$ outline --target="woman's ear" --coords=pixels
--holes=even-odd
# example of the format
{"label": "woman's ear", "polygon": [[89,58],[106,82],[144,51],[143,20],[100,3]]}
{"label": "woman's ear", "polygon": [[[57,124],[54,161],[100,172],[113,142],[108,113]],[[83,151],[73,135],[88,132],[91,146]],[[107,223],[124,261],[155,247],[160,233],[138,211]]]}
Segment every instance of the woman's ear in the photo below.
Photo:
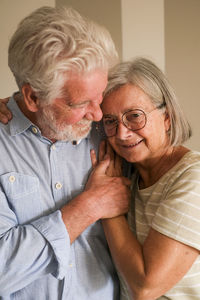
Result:
{"label": "woman's ear", "polygon": [[37,112],[39,108],[39,100],[33,91],[30,85],[29,84],[25,84],[22,88],[22,95],[23,93],[24,102],[28,110],[32,112]]}
{"label": "woman's ear", "polygon": [[166,132],[168,132],[170,128],[170,124],[171,126],[170,121],[169,115],[167,111],[165,111],[165,118],[164,123],[165,121],[165,126]]}

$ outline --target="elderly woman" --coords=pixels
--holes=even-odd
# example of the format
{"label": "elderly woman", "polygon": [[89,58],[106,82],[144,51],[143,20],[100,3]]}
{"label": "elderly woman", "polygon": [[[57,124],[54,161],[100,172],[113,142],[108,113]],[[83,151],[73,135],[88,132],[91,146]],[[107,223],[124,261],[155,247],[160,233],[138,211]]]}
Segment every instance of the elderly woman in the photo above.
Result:
{"label": "elderly woman", "polygon": [[[163,73],[159,70],[155,64],[145,58],[139,58],[133,61],[119,64],[110,73],[109,80],[102,106],[104,130],[108,141],[116,153],[132,164],[134,168],[132,179],[132,201],[128,217],[122,216],[102,221],[111,253],[123,282],[122,299],[174,299],[179,300],[200,299],[200,223],[199,219],[200,211],[200,153],[188,149],[182,145],[191,136],[191,130],[178,104],[172,89]],[[95,165],[94,152],[91,159]],[[100,157],[104,151],[101,147],[100,152]]]}

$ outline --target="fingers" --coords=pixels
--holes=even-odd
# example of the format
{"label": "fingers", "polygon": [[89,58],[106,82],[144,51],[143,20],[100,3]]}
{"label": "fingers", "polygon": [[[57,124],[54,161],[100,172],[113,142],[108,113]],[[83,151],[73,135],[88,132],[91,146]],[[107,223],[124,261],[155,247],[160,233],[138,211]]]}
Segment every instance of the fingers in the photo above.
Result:
{"label": "fingers", "polygon": [[122,180],[125,185],[129,187],[131,186],[131,180],[125,177],[122,177]]}
{"label": "fingers", "polygon": [[115,156],[115,167],[114,165],[115,168],[116,176],[122,176],[122,159],[117,153]]}
{"label": "fingers", "polygon": [[92,165],[92,166],[94,169],[97,164],[97,161],[96,154],[94,149],[92,149],[90,150],[90,154]]}
{"label": "fingers", "polygon": [[100,161],[104,160],[105,156],[105,155],[109,155],[110,161],[109,165],[106,172],[106,175],[111,176],[115,176],[115,156],[114,152],[112,148],[108,142],[104,140],[100,143],[99,152],[99,161]]}
{"label": "fingers", "polygon": [[4,123],[2,124],[7,124],[10,119],[11,121],[12,116],[11,112],[8,110],[6,105],[9,99],[10,98],[6,98],[4,99],[0,99],[0,122]]}
{"label": "fingers", "polygon": [[99,150],[99,162],[97,159],[96,154],[94,150],[95,149],[91,149],[90,154],[93,170],[95,167],[95,173],[107,175],[107,170],[111,163],[112,165],[113,163],[114,162],[110,160],[110,157],[108,153],[106,153],[106,143],[107,142],[103,141],[100,143]]}
{"label": "fingers", "polygon": [[5,111],[3,112],[4,113],[0,112],[0,122],[4,124],[7,124],[9,120],[11,120],[12,117],[10,113]]}
{"label": "fingers", "polygon": [[0,102],[7,104],[8,100],[9,102],[9,97],[2,99],[0,99]]}
{"label": "fingers", "polygon": [[107,141],[106,144],[106,153],[108,153],[110,157],[110,159],[114,161],[115,157],[115,154],[113,149],[109,143]]}
{"label": "fingers", "polygon": [[104,140],[102,141],[101,142],[99,148],[99,161],[103,160],[106,153],[106,141]]}
{"label": "fingers", "polygon": [[99,175],[105,175],[108,173],[106,172],[108,167],[110,163],[110,159],[108,154],[106,154],[105,156],[104,154],[104,159],[102,160],[97,164],[96,165],[95,169],[95,173]]}
{"label": "fingers", "polygon": [[104,143],[106,144],[106,153],[108,154],[110,158],[110,162],[106,172],[107,175],[111,177],[115,176],[114,161],[114,153],[111,147],[108,143],[109,142]]}
{"label": "fingers", "polygon": [[107,175],[111,176],[120,177],[122,176],[122,161],[121,157],[119,157],[117,153],[114,152],[110,144],[107,141],[107,152],[109,155],[111,159],[111,161],[109,167],[107,171]]}

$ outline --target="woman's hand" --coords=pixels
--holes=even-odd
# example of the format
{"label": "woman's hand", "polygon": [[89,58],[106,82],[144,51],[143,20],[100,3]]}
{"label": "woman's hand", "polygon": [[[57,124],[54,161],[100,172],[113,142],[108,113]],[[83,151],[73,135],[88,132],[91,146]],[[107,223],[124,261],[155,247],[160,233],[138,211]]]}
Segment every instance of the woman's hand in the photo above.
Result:
{"label": "woman's hand", "polygon": [[6,99],[0,99],[0,122],[4,124],[7,124],[12,118],[12,114],[8,108],[7,109],[7,105],[9,98],[4,98]]}
{"label": "woman's hand", "polygon": [[100,162],[106,158],[107,157],[109,157],[110,161],[106,171],[106,175],[112,177],[121,177],[122,175],[122,160],[120,156],[114,152],[112,148],[108,142],[107,141],[103,141],[100,143],[99,152],[99,157],[97,161],[95,150],[91,150],[91,159],[93,168],[98,165],[98,161]]}

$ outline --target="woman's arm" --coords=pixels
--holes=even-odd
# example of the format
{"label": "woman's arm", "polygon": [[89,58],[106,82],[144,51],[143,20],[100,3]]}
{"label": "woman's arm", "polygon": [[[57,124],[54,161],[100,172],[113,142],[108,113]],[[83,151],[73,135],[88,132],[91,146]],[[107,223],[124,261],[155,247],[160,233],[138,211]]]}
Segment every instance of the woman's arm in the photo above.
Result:
{"label": "woman's arm", "polygon": [[192,265],[199,254],[198,250],[190,247],[161,234],[153,229],[151,229],[147,238],[142,247],[129,228],[128,224],[125,217],[121,216],[111,219],[102,220],[103,225],[106,236],[112,255],[114,261],[119,271],[127,283],[129,287],[131,295],[133,295],[133,299],[142,300],[149,299],[147,300],[156,299],[170,289],[185,275]]}

